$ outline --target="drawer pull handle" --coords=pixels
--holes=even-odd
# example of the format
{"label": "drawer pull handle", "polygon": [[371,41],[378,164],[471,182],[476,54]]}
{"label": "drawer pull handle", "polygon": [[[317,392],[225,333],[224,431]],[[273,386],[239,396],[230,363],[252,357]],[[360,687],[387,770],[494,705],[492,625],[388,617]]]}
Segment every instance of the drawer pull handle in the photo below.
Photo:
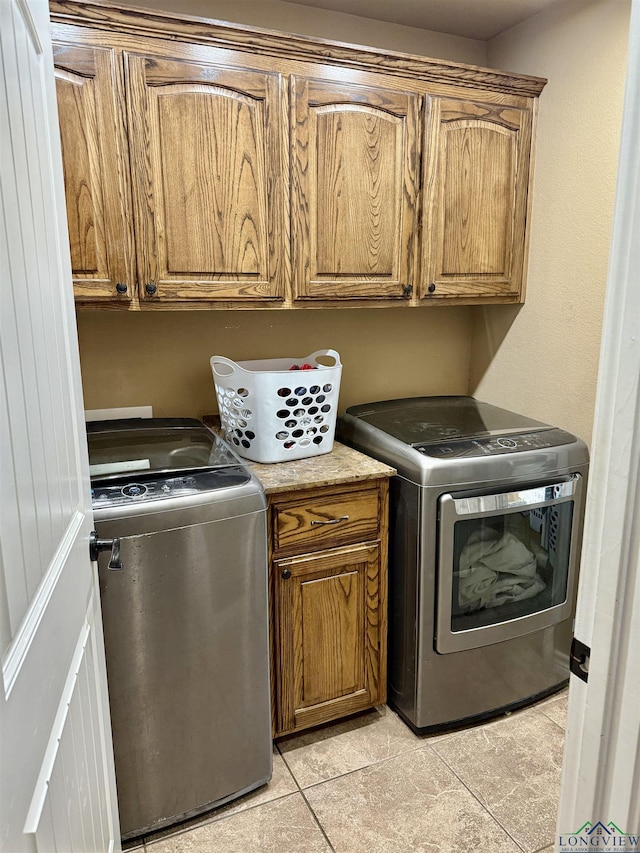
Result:
{"label": "drawer pull handle", "polygon": [[343,521],[348,521],[350,516],[346,515],[333,519],[320,521],[316,520],[313,520],[309,523],[312,525],[324,525],[337,524]]}

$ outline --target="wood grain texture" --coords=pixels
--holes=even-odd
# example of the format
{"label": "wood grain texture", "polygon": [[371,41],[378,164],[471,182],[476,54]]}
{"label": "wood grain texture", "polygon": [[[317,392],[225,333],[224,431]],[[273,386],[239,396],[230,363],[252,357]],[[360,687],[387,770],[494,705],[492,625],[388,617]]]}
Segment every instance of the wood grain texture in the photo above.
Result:
{"label": "wood grain texture", "polygon": [[293,76],[291,81],[292,103],[292,199],[294,299],[406,298],[405,286],[414,284],[417,184],[419,159],[418,98],[407,92],[341,84]]}
{"label": "wood grain texture", "polygon": [[325,547],[379,538],[380,501],[378,489],[370,487],[360,491],[351,486],[338,492],[317,493],[292,500],[274,501],[273,514],[274,553],[280,555],[293,552],[300,553]]}
{"label": "wood grain texture", "polygon": [[547,81],[541,78],[399,53],[349,45],[321,39],[278,33],[273,31],[160,12],[71,0],[50,0],[50,11],[53,22],[73,22],[78,20],[109,32],[125,33],[137,36],[150,34],[188,42],[195,42],[246,51],[252,54],[281,59],[327,62],[347,68],[382,72],[402,78],[436,84],[457,84],[468,88],[491,89],[508,93],[538,97]]}
{"label": "wood grain texture", "polygon": [[364,689],[365,674],[362,665],[362,637],[357,627],[364,621],[361,577],[357,571],[352,570],[328,577],[303,582],[300,586],[299,614],[303,629],[301,651],[305,677],[300,680],[302,688],[301,705],[307,707]]}
{"label": "wood grain texture", "polygon": [[[273,672],[276,699],[275,734],[280,735],[332,720],[384,701],[386,697],[387,635],[388,478],[381,478],[372,483],[356,483],[340,488],[318,488],[291,495],[277,493],[269,496],[269,519],[274,623]],[[354,520],[365,517],[368,521],[354,524],[350,532],[352,544],[344,545],[345,535],[337,532],[338,525],[328,525],[322,537],[318,538],[308,521],[319,518],[330,519],[335,512],[349,514]],[[278,531],[282,528],[297,535],[296,541],[278,545]],[[375,506],[376,517],[372,525],[371,514]]]}
{"label": "wood grain texture", "polygon": [[152,300],[245,299],[275,298],[283,295],[284,200],[281,193],[272,192],[279,176],[284,141],[279,116],[280,75],[230,69],[211,64],[198,64],[127,53],[125,57],[128,87],[133,179],[134,183],[139,276],[141,282],[153,282],[157,289]]}
{"label": "wood grain texture", "polygon": [[60,113],[64,115],[64,120],[61,124],[61,143],[64,154],[63,163],[70,245],[74,274],[90,276],[107,269],[105,234],[101,227],[104,220],[104,208],[101,189],[98,153],[95,147],[97,137],[94,84],[95,73],[89,78],[58,70],[56,77],[57,99]]}
{"label": "wood grain texture", "polygon": [[[378,614],[379,602],[380,548],[376,542],[277,561],[275,565],[280,592],[280,645],[292,669],[281,671],[279,700],[281,730],[289,730],[308,727],[370,706],[378,700],[380,635]],[[281,576],[285,569],[292,574],[286,580]]]}
{"label": "wood grain texture", "polygon": [[[127,176],[127,151],[123,121],[118,102],[121,87],[114,50],[63,44],[54,44],[54,57],[70,244],[75,296],[91,302],[108,299],[126,305],[135,293],[134,280],[129,186]],[[127,293],[119,294],[115,289],[118,282],[127,284]]]}
{"label": "wood grain texture", "polygon": [[456,297],[513,297],[516,301],[520,299],[524,271],[532,116],[530,110],[477,102],[439,98],[433,100],[427,136],[424,180],[425,218],[420,296],[423,300]]}
{"label": "wood grain texture", "polygon": [[[110,299],[108,288],[99,296],[105,308],[143,310],[231,309],[434,305],[449,300],[458,304],[515,303],[523,300],[528,227],[531,135],[535,98],[527,97],[518,75],[485,76],[484,70],[427,60],[434,73],[405,75],[413,58],[383,54],[392,64],[378,63],[380,52],[336,46],[319,42],[202,21],[188,22],[171,16],[53,0],[54,33],[60,41],[85,41],[88,50],[108,51],[116,58],[115,103],[122,127],[128,122],[132,155],[110,158],[125,196],[129,193],[129,168],[134,192],[138,298]],[[99,220],[89,209],[100,210],[100,186],[86,178],[74,190],[69,222],[81,266],[101,266]],[[133,239],[126,197],[119,213],[126,224],[102,242],[109,252],[117,252],[119,240],[131,266]],[[75,127],[71,121],[65,133],[81,138],[92,126],[90,102],[79,109],[74,94]],[[76,291],[80,298],[96,293],[98,274],[93,272],[90,288]],[[286,50],[293,43],[306,43],[301,55]],[[144,288],[149,281],[157,290],[149,297]],[[84,163],[96,161],[88,146]],[[145,23],[156,38],[143,36]]]}

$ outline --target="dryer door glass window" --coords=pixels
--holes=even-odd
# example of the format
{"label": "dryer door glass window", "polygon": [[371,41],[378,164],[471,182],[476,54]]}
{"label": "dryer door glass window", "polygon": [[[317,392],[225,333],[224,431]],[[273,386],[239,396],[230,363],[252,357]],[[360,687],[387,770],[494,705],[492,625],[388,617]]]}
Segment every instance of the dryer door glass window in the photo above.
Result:
{"label": "dryer door glass window", "polygon": [[576,504],[581,497],[581,478],[577,474],[566,482],[515,492],[477,496],[443,495],[440,500],[437,635],[437,650],[444,652],[476,647],[516,637],[554,624],[569,615],[572,602],[572,580],[577,560],[574,521],[577,515]]}
{"label": "dryer door glass window", "polygon": [[573,501],[520,512],[507,513],[456,522],[454,529],[454,549],[451,612],[451,631],[457,632],[512,620],[562,604],[566,600],[569,566],[569,551],[573,510]]}

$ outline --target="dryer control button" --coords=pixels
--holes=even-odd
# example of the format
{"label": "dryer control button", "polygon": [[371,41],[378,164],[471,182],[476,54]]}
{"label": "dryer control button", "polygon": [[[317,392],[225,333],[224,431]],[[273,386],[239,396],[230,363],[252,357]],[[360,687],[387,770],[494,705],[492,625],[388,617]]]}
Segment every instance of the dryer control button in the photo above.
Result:
{"label": "dryer control button", "polygon": [[512,439],[502,438],[497,439],[497,443],[500,447],[507,448],[517,448],[518,446],[517,442]]}

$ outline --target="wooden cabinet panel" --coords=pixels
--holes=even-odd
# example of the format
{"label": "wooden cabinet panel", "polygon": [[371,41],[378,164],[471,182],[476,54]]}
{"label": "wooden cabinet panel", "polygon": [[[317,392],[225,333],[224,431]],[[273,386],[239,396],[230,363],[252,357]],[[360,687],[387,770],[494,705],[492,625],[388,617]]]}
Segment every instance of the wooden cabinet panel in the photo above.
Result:
{"label": "wooden cabinet panel", "polygon": [[283,503],[274,502],[273,510],[273,530],[274,552],[278,554],[293,550],[300,553],[321,548],[378,538],[380,534],[380,500],[378,488],[361,491],[351,489],[341,494],[318,494],[298,500],[289,500]]}
{"label": "wooden cabinet panel", "polygon": [[386,641],[384,607],[380,584],[381,557],[380,543],[374,542],[316,554],[276,561],[275,569],[279,622],[280,671],[278,681],[279,730],[284,731],[315,725],[368,707],[385,699],[384,674],[380,644]]}
{"label": "wooden cabinet panel", "polygon": [[293,76],[292,81],[292,235],[294,299],[407,298],[406,288],[413,283],[416,225],[417,174],[419,158],[418,97],[409,93]]}
{"label": "wooden cabinet panel", "polygon": [[425,218],[421,298],[520,296],[523,279],[532,118],[530,110],[484,103],[441,98],[433,100],[425,166]]}
{"label": "wooden cabinet panel", "polygon": [[544,80],[418,58],[187,19],[66,0],[51,0],[68,212],[77,298],[138,309],[298,307],[369,304],[490,303],[523,301],[532,128]]}
{"label": "wooden cabinet panel", "polygon": [[118,104],[122,90],[113,50],[58,44],[54,48],[55,75],[60,125],[65,188],[75,298],[89,301],[118,299],[127,302],[135,292],[132,256],[132,238],[130,218],[125,132]]}
{"label": "wooden cabinet panel", "polygon": [[282,297],[284,292],[287,231],[284,216],[284,191],[287,175],[283,170],[285,135],[281,115],[281,83],[279,74],[180,61],[166,58],[125,54],[136,222],[139,276],[142,283],[141,298],[165,300],[256,300]]}

